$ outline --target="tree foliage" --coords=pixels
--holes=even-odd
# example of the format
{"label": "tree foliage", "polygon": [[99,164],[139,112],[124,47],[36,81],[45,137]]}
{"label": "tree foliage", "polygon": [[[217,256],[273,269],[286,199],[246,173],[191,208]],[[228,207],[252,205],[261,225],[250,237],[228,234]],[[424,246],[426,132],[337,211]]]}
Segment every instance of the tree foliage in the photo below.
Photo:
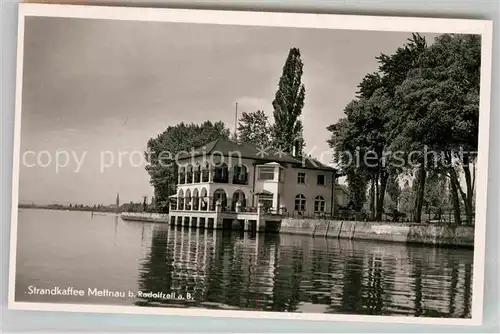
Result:
{"label": "tree foliage", "polygon": [[260,147],[265,148],[271,146],[271,131],[268,118],[264,111],[258,110],[258,111],[249,113],[243,112],[239,120],[238,125],[238,141],[241,143],[245,143],[253,145],[255,147]]}
{"label": "tree foliage", "polygon": [[218,139],[229,139],[230,131],[223,122],[213,122],[207,121],[201,124],[189,124],[181,123],[177,125],[168,127],[164,132],[153,138],[149,139],[145,153],[145,158],[147,162],[146,169],[150,176],[150,182],[154,189],[154,195],[156,200],[156,204],[160,211],[164,212],[168,211],[168,198],[176,193],[177,175],[177,165],[175,161],[176,154],[182,151],[189,151],[194,148],[199,147],[211,141]]}
{"label": "tree foliage", "polygon": [[[336,153],[335,157],[346,175],[352,194],[369,190],[369,202],[373,219],[379,219],[384,211],[385,191],[389,192],[390,198],[400,197],[400,206],[404,206],[416,222],[420,222],[424,206],[443,207],[437,204],[437,194],[449,188],[453,202],[455,221],[460,224],[460,198],[464,203],[467,221],[472,224],[473,210],[475,153],[477,149],[478,131],[480,49],[480,38],[474,35],[443,35],[436,38],[433,44],[428,46],[425,39],[416,33],[409,40],[392,54],[381,54],[377,59],[379,63],[379,71],[367,74],[360,83],[356,98],[345,107],[345,117],[327,128],[332,133],[329,143]],[[398,193],[393,181],[406,172],[413,175],[412,186],[407,185]],[[351,158],[357,155],[361,157],[354,165]],[[426,150],[439,153],[429,157]],[[409,200],[414,200],[413,209],[409,209]],[[464,176],[465,191],[459,176]],[[402,165],[395,164],[396,160],[406,163]],[[444,181],[441,176],[446,176],[449,182]],[[426,181],[430,182],[426,191]],[[361,201],[364,196],[357,196]]]}
{"label": "tree foliage", "polygon": [[284,152],[291,153],[293,149],[293,145],[295,140],[302,137],[303,126],[299,117],[301,116],[305,98],[305,87],[301,80],[303,72],[303,65],[299,48],[292,48],[289,52],[287,59],[283,68],[275,98],[272,103],[274,111],[274,124],[272,128],[272,133],[274,146],[283,150]]}
{"label": "tree foliage", "polygon": [[[426,47],[425,39],[415,33],[403,47],[398,48],[393,55],[381,54],[377,59],[379,63],[379,71],[367,74],[362,80],[358,87],[357,97],[347,105],[344,111],[346,117],[328,128],[333,133],[329,143],[339,156],[338,161],[347,174],[361,174],[356,177],[351,176],[350,179],[355,180],[362,178],[369,184],[370,193],[369,200],[372,219],[380,220],[384,211],[384,205],[387,183],[390,176],[398,172],[387,163],[389,158],[386,154],[390,147],[393,134],[390,126],[392,110],[396,107],[394,96],[396,88],[404,80],[409,69],[415,64],[416,60]],[[352,157],[360,157],[353,165]],[[362,186],[359,182],[351,186]],[[362,187],[354,192],[363,191]]]}
{"label": "tree foliage", "polygon": [[[397,112],[394,117],[395,142],[403,149],[407,151],[423,150],[424,147],[439,154],[429,157],[424,154],[421,158],[427,158],[425,169],[434,169],[450,178],[455,218],[456,223],[460,223],[460,209],[458,201],[459,195],[464,202],[468,224],[472,224],[473,213],[474,175],[472,164],[475,160],[478,142],[479,106],[480,38],[475,35],[445,35],[437,37],[434,43],[419,57],[418,66],[410,70],[405,80],[396,90]],[[462,190],[459,174],[462,171],[464,176],[466,189]]]}

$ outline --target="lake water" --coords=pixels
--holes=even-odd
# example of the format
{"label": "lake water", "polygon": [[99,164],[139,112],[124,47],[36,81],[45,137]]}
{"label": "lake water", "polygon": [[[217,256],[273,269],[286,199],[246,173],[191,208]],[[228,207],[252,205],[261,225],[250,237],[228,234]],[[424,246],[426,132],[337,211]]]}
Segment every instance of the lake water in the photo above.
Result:
{"label": "lake water", "polygon": [[[429,247],[364,241],[354,241],[274,234],[258,235],[240,232],[200,230],[157,224],[127,222],[114,215],[93,215],[89,212],[78,212],[20,209],[19,214],[15,297],[17,301],[89,304],[179,307],[196,307],[219,309],[376,315],[395,315],[469,318],[471,310],[473,258],[473,250]],[[73,287],[85,291],[85,296],[73,296],[32,294],[33,287],[44,289]],[[126,296],[114,295],[115,291],[123,292]],[[101,297],[92,294],[101,290]]]}

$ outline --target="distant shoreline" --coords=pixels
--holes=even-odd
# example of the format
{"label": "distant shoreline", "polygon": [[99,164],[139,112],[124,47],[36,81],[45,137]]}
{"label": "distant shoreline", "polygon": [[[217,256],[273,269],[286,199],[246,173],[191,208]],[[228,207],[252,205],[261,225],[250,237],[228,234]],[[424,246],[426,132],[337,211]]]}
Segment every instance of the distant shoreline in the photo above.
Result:
{"label": "distant shoreline", "polygon": [[34,207],[30,206],[18,206],[18,210],[24,209],[29,210],[35,210],[56,211],[77,212],[84,212],[98,214],[115,215],[119,215],[122,213],[118,212],[119,213],[109,211],[85,210],[86,209],[80,210],[65,208],[58,208],[44,207],[38,206]]}

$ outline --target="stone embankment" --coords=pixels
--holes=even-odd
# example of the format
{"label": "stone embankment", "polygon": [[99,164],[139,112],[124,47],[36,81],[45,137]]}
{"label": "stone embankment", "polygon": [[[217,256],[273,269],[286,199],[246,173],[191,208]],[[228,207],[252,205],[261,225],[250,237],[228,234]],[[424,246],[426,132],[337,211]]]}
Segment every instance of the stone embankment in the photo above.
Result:
{"label": "stone embankment", "polygon": [[[274,231],[278,230],[281,233],[331,238],[352,239],[424,244],[457,247],[474,247],[474,227],[468,226],[454,226],[450,225],[378,222],[346,221],[290,218],[283,218],[281,222],[273,222],[266,227],[267,232],[270,230],[269,226],[277,226]],[[130,221],[137,221],[157,223],[169,223],[169,218],[168,214],[151,213],[121,213],[122,219]],[[240,224],[235,224],[240,228]]]}
{"label": "stone embankment", "polygon": [[396,242],[427,244],[449,246],[474,247],[474,227],[468,226],[459,226],[428,224],[404,223],[371,222],[351,221],[320,220],[310,219],[298,219],[286,218],[281,221],[280,233],[298,234],[319,237],[374,240]]}
{"label": "stone embankment", "polygon": [[145,213],[147,212],[137,213],[124,212],[120,214],[123,220],[132,221],[153,222],[151,223],[167,223],[169,222],[169,218],[168,214],[152,213]]}

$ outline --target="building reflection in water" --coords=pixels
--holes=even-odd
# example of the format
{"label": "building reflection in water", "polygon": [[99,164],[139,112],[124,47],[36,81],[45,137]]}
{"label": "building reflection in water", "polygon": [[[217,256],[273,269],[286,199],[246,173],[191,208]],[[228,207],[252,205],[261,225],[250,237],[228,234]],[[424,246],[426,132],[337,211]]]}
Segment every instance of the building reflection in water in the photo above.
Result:
{"label": "building reflection in water", "polygon": [[158,225],[153,232],[150,250],[140,265],[139,280],[139,289],[144,292],[160,292],[186,296],[191,293],[192,300],[141,298],[135,304],[145,306],[194,307],[218,309],[239,309],[284,312],[304,312],[441,317],[470,317],[473,251],[466,249],[452,249],[359,241],[355,241],[272,234],[253,235],[241,232],[217,231]]}

